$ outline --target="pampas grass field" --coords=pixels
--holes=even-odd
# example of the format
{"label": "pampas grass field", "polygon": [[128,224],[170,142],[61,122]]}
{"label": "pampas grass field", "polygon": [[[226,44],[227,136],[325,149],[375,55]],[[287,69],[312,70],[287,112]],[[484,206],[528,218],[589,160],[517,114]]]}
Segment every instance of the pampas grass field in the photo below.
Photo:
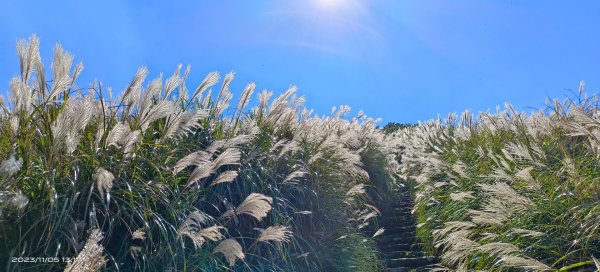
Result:
{"label": "pampas grass field", "polygon": [[276,98],[270,91],[257,91],[254,83],[247,84],[236,99],[229,87],[235,74],[209,73],[197,87],[186,86],[187,77],[196,77],[189,66],[150,80],[147,68],[140,68],[125,90],[112,90],[97,82],[90,86],[77,86],[77,78],[84,69],[60,45],[56,45],[50,69],[43,66],[37,36],[18,42],[19,74],[10,83],[10,93],[0,101],[0,264],[7,271],[384,271],[385,265],[376,243],[382,218],[381,209],[394,197],[392,188],[408,187],[416,200],[413,212],[418,221],[417,234],[431,254],[442,256],[439,270],[460,271],[593,271],[600,266],[600,119],[597,96],[586,96],[582,83],[578,97],[566,101],[550,100],[544,110],[529,114],[518,112],[509,105],[495,113],[450,115],[444,120],[433,120],[418,125],[378,127],[378,122],[362,113],[350,117],[350,106],[340,106],[324,117],[313,113],[293,86]]}
{"label": "pampas grass field", "polygon": [[442,263],[454,270],[467,271],[594,271],[599,268],[600,244],[600,137],[600,121],[598,97],[585,95],[582,81],[577,98],[563,101],[553,100],[547,102],[547,108],[530,114],[517,112],[510,104],[493,114],[485,113],[474,115],[467,111],[459,115],[451,114],[444,120],[439,119],[394,132],[407,149],[403,151],[403,174],[414,189],[416,204],[413,210],[418,218],[420,238],[428,242],[429,250],[441,256]]}

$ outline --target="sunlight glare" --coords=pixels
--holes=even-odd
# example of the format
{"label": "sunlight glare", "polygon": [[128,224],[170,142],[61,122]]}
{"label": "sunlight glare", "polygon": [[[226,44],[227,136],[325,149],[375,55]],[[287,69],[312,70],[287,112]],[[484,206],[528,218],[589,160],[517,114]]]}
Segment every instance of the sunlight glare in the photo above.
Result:
{"label": "sunlight glare", "polygon": [[344,1],[342,0],[316,0],[317,4],[322,7],[326,8],[330,8],[338,6]]}

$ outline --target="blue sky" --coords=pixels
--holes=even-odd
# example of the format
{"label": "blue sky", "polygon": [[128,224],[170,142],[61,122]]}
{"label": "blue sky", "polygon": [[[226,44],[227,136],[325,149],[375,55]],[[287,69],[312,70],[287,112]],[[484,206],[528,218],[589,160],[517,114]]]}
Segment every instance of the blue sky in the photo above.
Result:
{"label": "blue sky", "polygon": [[10,78],[18,73],[15,45],[17,39],[36,33],[42,41],[42,55],[48,67],[54,45],[59,42],[86,66],[78,86],[89,86],[95,78],[117,91],[123,90],[139,66],[146,65],[153,76],[172,73],[179,63],[193,65],[188,85],[192,89],[210,71],[237,72],[233,87],[237,95],[248,82],[255,81],[258,88],[283,92],[293,83],[307,99],[307,106],[322,114],[328,113],[332,106],[351,105],[354,113],[362,109],[370,116],[383,118],[384,122],[414,122],[469,109],[476,112],[492,109],[508,100],[519,109],[543,108],[546,97],[564,97],[577,88],[580,80],[585,80],[587,92],[597,93],[600,86],[600,1],[425,1],[375,0],[183,1],[105,1],[3,1],[0,5],[0,92],[7,92]]}

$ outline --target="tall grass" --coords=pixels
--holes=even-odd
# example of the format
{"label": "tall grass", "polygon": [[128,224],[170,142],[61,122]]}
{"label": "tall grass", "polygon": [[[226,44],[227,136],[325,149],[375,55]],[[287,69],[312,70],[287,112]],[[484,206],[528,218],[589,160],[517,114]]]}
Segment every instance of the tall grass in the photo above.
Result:
{"label": "tall grass", "polygon": [[428,242],[428,250],[441,255],[443,264],[454,270],[519,271],[591,271],[599,268],[593,263],[600,255],[600,148],[600,122],[598,97],[585,95],[581,84],[578,97],[561,102],[555,100],[549,101],[546,109],[531,114],[519,113],[510,105],[494,114],[482,113],[476,116],[467,111],[460,116],[451,113],[446,120],[433,120],[414,127],[402,129],[395,133],[405,147],[402,157],[404,178],[413,186],[416,199],[415,211],[419,219],[419,236]]}
{"label": "tall grass", "polygon": [[[39,40],[35,36],[17,44],[21,73],[11,81],[9,98],[0,102],[0,173],[0,262],[7,271],[43,271],[65,269],[71,271],[117,270],[172,271],[208,271],[225,270],[248,271],[371,271],[382,268],[371,237],[379,210],[373,205],[392,183],[399,166],[394,159],[394,149],[387,145],[382,132],[376,128],[375,121],[361,114],[353,118],[345,117],[350,109],[344,106],[327,116],[316,116],[304,107],[304,98],[297,96],[294,86],[275,99],[269,91],[260,92],[256,108],[247,108],[256,88],[253,83],[247,85],[234,109],[229,109],[233,96],[229,86],[235,75],[228,73],[219,86],[219,73],[210,73],[196,89],[188,89],[185,83],[191,70],[180,66],[164,80],[161,76],[147,82],[148,70],[141,67],[121,95],[97,82],[88,88],[78,86],[75,81],[83,69],[82,63],[72,67],[73,57],[57,45],[51,67],[52,77],[47,76],[39,54]],[[60,262],[12,262],[21,257],[57,257]]]}

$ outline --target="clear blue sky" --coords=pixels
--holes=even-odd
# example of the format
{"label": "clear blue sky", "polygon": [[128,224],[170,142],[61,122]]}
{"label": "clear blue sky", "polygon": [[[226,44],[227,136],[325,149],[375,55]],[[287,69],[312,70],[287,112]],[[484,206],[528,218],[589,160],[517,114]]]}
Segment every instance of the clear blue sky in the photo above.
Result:
{"label": "clear blue sky", "polygon": [[328,113],[332,106],[345,104],[352,106],[354,114],[362,108],[371,117],[382,117],[384,121],[411,122],[430,119],[439,114],[470,109],[476,112],[494,108],[508,100],[521,110],[542,107],[546,97],[562,97],[577,89],[580,80],[586,80],[587,92],[596,93],[600,87],[600,1],[410,1],[388,0],[188,1],[105,1],[3,1],[0,5],[0,92],[7,92],[10,78],[18,73],[15,42],[36,32],[42,43],[42,54],[48,70],[53,46],[59,42],[86,65],[78,86],[88,86],[95,78],[121,92],[141,64],[148,66],[153,76],[172,73],[178,63],[193,65],[188,87],[194,87],[209,71],[236,71],[236,80],[232,86],[237,95],[248,82],[255,81],[260,89],[269,89],[279,93],[294,83],[307,99],[307,106],[321,113]]}

